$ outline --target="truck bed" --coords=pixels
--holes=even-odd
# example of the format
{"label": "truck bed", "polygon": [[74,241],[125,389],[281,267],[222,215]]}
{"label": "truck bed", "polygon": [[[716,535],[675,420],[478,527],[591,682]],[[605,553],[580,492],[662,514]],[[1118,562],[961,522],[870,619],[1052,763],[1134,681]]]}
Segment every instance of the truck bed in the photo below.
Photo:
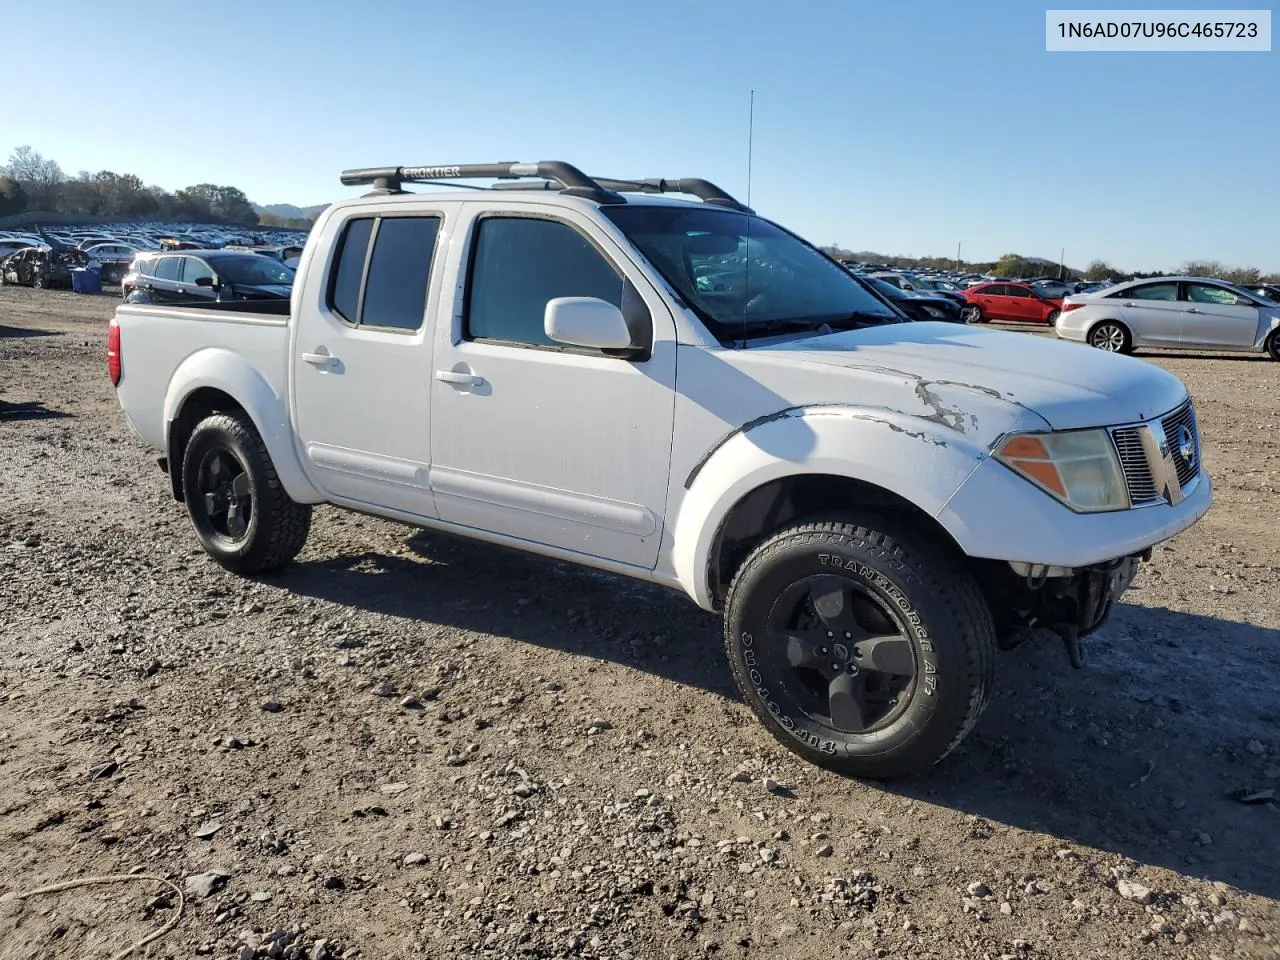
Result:
{"label": "truck bed", "polygon": [[114,316],[120,328],[122,378],[117,390],[131,427],[142,441],[159,451],[165,448],[168,395],[184,393],[213,370],[245,369],[234,360],[241,357],[263,382],[259,387],[273,392],[286,410],[289,356],[289,300],[171,305],[121,303]]}

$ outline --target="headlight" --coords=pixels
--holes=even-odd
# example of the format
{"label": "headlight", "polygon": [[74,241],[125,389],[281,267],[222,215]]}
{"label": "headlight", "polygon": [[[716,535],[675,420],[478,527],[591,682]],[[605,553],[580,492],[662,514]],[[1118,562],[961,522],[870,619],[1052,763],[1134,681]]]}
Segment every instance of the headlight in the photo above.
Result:
{"label": "headlight", "polygon": [[1078,512],[1098,512],[1127,509],[1130,502],[1122,469],[1107,429],[1092,429],[1066,432],[1016,434],[1005,439],[995,451],[995,458]]}

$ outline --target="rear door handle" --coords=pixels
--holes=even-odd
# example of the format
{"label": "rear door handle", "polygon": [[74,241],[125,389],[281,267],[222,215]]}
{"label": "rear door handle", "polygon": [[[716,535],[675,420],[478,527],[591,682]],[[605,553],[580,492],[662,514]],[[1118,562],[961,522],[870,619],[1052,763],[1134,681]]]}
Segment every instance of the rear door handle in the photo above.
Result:
{"label": "rear door handle", "polygon": [[1137,304],[1133,302],[1126,302],[1122,305],[1125,307],[1133,308],[1137,306]]}
{"label": "rear door handle", "polygon": [[306,363],[316,366],[330,366],[337,362],[337,357],[327,353],[304,353],[299,357]]}
{"label": "rear door handle", "polygon": [[1197,308],[1189,308],[1186,312],[1190,314],[1199,314],[1203,312]]}
{"label": "rear door handle", "polygon": [[437,370],[435,374],[436,379],[447,383],[474,386],[481,386],[484,382],[484,378],[478,375],[463,372],[446,370]]}

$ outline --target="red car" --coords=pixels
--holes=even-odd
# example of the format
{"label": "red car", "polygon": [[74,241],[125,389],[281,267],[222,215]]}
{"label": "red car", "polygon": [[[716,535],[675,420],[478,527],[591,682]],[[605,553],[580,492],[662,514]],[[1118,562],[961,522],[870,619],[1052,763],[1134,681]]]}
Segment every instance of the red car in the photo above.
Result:
{"label": "red car", "polygon": [[1045,298],[1027,283],[991,282],[976,285],[963,291],[966,303],[962,310],[963,319],[968,323],[985,322],[993,319],[1027,323],[1053,324],[1061,311],[1062,298]]}

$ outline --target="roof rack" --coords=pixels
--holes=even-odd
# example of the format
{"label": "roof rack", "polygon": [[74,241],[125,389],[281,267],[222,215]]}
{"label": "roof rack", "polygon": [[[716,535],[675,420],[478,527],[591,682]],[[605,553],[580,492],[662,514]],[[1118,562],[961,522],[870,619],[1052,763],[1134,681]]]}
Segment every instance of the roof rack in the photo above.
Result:
{"label": "roof rack", "polygon": [[502,181],[486,189],[552,190],[605,203],[626,203],[623,193],[643,193],[648,194],[681,193],[693,195],[707,203],[751,213],[750,209],[711,182],[698,178],[624,180],[589,176],[570,164],[560,161],[541,161],[534,163],[507,162],[494,164],[472,164],[362,168],[342,171],[341,182],[346,186],[373,185],[375,193],[400,193],[404,183],[427,183],[452,186],[456,184],[441,182],[453,179],[495,179]]}

